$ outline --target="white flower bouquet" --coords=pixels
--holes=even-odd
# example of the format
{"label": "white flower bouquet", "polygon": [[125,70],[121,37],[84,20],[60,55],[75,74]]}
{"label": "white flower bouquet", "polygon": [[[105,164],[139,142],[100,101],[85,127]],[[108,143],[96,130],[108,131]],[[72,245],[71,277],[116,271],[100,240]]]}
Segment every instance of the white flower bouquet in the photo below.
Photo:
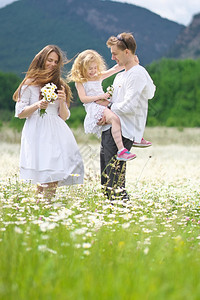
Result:
{"label": "white flower bouquet", "polygon": [[[50,102],[54,102],[58,97],[58,96],[55,92],[55,91],[57,88],[57,86],[56,85],[52,83],[49,83],[45,85],[41,90],[42,96],[43,96],[43,100],[44,100],[50,103]],[[42,116],[46,113],[46,109],[40,109],[40,116]]]}
{"label": "white flower bouquet", "polygon": [[109,93],[110,97],[112,97],[114,90],[114,89],[113,85],[109,86],[107,88],[107,93]]}

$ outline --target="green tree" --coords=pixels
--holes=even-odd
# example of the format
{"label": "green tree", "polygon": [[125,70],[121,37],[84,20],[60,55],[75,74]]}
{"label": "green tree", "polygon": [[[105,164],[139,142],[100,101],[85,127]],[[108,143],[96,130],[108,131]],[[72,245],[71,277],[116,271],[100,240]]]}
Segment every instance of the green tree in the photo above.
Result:
{"label": "green tree", "polygon": [[150,64],[147,68],[157,88],[153,100],[149,101],[149,110],[148,125],[180,126],[189,127],[198,127],[200,123],[199,119],[200,111],[200,60],[195,60],[189,59],[185,60],[163,59]]}
{"label": "green tree", "polygon": [[14,92],[17,88],[21,80],[18,76],[12,73],[4,73],[0,72],[0,120],[5,121],[9,121],[11,117],[12,114],[14,114],[14,111],[15,103],[12,98]]}

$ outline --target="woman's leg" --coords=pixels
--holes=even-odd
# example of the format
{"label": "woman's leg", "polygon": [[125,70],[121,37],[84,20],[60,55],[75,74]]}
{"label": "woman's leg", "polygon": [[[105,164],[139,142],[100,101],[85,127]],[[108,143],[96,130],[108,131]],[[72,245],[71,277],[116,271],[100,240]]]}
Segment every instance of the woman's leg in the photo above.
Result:
{"label": "woman's leg", "polygon": [[50,200],[51,198],[55,196],[57,187],[58,186],[58,182],[53,182],[49,183],[39,184],[37,186],[37,190],[36,194],[38,195],[40,194],[44,196],[44,198],[46,198]]}
{"label": "woman's leg", "polygon": [[44,189],[44,197],[50,200],[52,198],[55,196],[58,184],[58,182],[53,182],[45,184],[47,185]]}
{"label": "woman's leg", "polygon": [[40,184],[38,182],[37,187],[36,196],[37,194],[37,196],[43,193],[44,189],[44,187]]}

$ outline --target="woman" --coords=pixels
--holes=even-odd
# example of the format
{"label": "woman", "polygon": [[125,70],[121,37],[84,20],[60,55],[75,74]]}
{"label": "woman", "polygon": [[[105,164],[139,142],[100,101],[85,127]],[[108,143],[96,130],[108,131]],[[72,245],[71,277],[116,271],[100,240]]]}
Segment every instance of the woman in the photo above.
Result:
{"label": "woman", "polygon": [[[20,158],[20,178],[38,185],[37,191],[50,199],[55,194],[57,186],[83,183],[84,168],[81,156],[79,152],[77,144],[71,131],[65,122],[70,116],[69,108],[71,96],[71,92],[69,87],[61,77],[61,70],[66,62],[66,57],[58,47],[54,45],[49,45],[44,48],[36,55],[31,63],[27,73],[24,79],[12,97],[16,102],[16,111],[15,116],[21,119],[27,118],[22,132]],[[41,96],[41,90],[45,85],[50,83],[56,86],[57,99],[52,102],[48,102]],[[41,115],[41,111],[46,113]]]}

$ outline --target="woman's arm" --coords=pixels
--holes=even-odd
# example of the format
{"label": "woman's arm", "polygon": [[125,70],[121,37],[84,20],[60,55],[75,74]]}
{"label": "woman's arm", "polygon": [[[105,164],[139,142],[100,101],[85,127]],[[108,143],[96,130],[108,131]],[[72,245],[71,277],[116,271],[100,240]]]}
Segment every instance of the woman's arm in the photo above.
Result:
{"label": "woman's arm", "polygon": [[66,101],[66,97],[65,90],[64,86],[60,87],[63,89],[59,90],[58,91],[58,99],[60,104],[59,109],[59,115],[64,121],[68,119],[70,115],[69,109],[68,109]]}
{"label": "woman's arm", "polygon": [[36,102],[33,104],[25,107],[23,111],[19,114],[18,113],[18,118],[21,119],[30,117],[37,109],[46,109],[48,105],[48,102],[44,100],[42,100],[37,102]]}
{"label": "woman's arm", "polygon": [[111,96],[107,93],[104,93],[100,95],[96,96],[87,96],[85,92],[85,90],[82,83],[76,83],[76,87],[78,94],[79,97],[82,103],[89,103],[97,101],[98,100],[107,99]]}
{"label": "woman's arm", "polygon": [[70,114],[69,109],[68,109],[66,101],[60,101],[59,116],[65,121],[69,118]]}
{"label": "woman's arm", "polygon": [[31,91],[31,86],[25,86],[27,87],[22,87],[21,96],[20,94],[20,99],[16,104],[16,112],[15,116],[21,119],[30,117],[37,109],[46,109],[49,103],[44,100],[39,100],[36,102],[30,105]]}

